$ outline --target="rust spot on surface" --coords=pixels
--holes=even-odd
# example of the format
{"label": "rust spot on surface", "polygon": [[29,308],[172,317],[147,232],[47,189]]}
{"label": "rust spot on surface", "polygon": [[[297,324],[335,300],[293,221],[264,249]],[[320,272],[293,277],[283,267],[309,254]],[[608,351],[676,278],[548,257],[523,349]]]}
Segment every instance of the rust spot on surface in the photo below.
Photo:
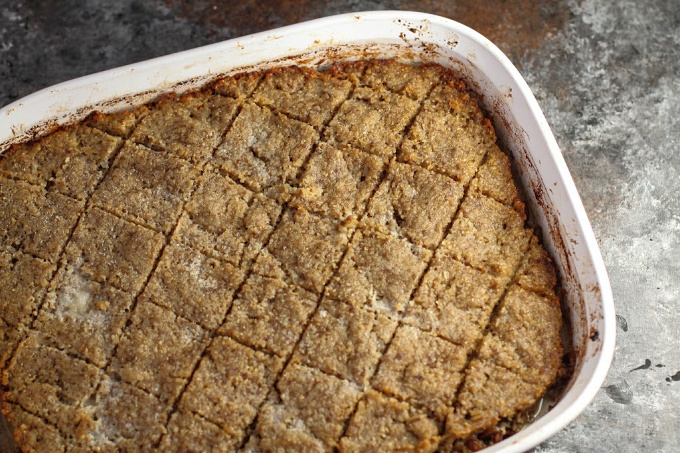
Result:
{"label": "rust spot on surface", "polygon": [[479,1],[467,0],[452,2],[444,2],[437,0],[406,0],[399,3],[401,9],[421,11],[439,15],[458,21],[476,30],[496,44],[505,53],[513,60],[519,59],[526,51],[539,47],[546,39],[555,34],[566,24],[569,18],[568,6],[563,2],[555,0],[548,0],[541,2],[535,2],[528,0],[517,0],[499,1],[483,0]]}
{"label": "rust spot on surface", "polygon": [[[424,12],[438,15],[458,21],[478,31],[497,45],[513,60],[519,59],[529,50],[539,47],[546,39],[555,34],[566,24],[570,16],[567,4],[556,0],[546,0],[542,2],[523,0],[494,1],[490,0],[466,0],[454,2],[443,2],[439,0],[400,0],[394,9]],[[283,0],[275,2],[265,2],[250,0],[230,3],[228,7],[213,0],[197,0],[190,2],[179,0],[156,0],[165,4],[178,16],[203,26],[207,35],[224,35],[227,29],[229,37],[235,37],[335,14],[353,11],[351,5],[341,5],[315,0]]]}
{"label": "rust spot on surface", "polygon": [[158,0],[171,9],[175,16],[181,17],[188,21],[202,26],[208,35],[224,34],[225,29],[230,32],[228,37],[237,37],[274,28],[292,23],[281,16],[281,13],[288,15],[297,15],[301,13],[294,2],[283,1],[275,3],[248,0],[225,3],[208,0],[198,0],[187,2],[180,0]]}

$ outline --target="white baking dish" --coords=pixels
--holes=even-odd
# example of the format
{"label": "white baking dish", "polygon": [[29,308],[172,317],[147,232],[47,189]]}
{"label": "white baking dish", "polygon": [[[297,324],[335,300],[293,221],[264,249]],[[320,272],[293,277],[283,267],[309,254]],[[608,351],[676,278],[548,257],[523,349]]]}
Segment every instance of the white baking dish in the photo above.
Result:
{"label": "white baking dish", "polygon": [[95,109],[111,112],[141,104],[169,91],[185,91],[199,86],[217,76],[251,69],[290,64],[321,66],[332,60],[368,57],[395,57],[408,61],[433,61],[457,70],[479,96],[486,111],[492,118],[502,144],[513,156],[526,193],[527,202],[534,222],[541,227],[544,241],[557,264],[565,293],[564,300],[573,328],[573,343],[577,358],[573,376],[556,406],[516,435],[486,450],[490,452],[522,452],[538,444],[567,425],[586,407],[602,384],[613,356],[615,331],[613,300],[607,274],[589,222],[573,182],[554,137],[534,97],[522,77],[502,52],[483,36],[456,22],[440,17],[421,13],[384,11],[347,14],[325,18],[228,41],[84,77],[47,88],[0,109],[0,153],[13,143],[25,140],[59,125],[79,120]]}

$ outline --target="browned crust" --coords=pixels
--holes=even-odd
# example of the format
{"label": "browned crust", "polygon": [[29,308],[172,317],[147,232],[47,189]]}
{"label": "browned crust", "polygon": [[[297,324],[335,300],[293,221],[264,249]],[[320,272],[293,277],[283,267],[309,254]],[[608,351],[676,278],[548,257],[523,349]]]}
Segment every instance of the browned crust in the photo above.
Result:
{"label": "browned crust", "polygon": [[[68,372],[57,378],[48,369],[24,378],[18,360],[42,346],[63,363],[72,363],[109,383],[121,382],[134,397],[149,404],[138,418],[153,435],[138,437],[148,447],[165,446],[185,430],[206,430],[206,436],[233,448],[269,445],[268,434],[299,448],[405,448],[417,451],[476,448],[479,442],[495,443],[509,432],[499,422],[523,416],[562,371],[561,315],[553,264],[526,221],[525,209],[513,179],[509,157],[497,148],[494,128],[460,78],[437,64],[410,66],[389,59],[333,63],[324,73],[311,68],[282,67],[263,72],[243,73],[213,82],[200,92],[165,96],[151,104],[116,114],[91,113],[83,123],[110,138],[99,180],[83,194],[68,192],[66,185],[30,178],[30,172],[0,173],[0,197],[20,187],[41,205],[56,200],[54,216],[70,220],[59,228],[65,244],[54,244],[47,257],[7,219],[0,221],[0,233],[12,239],[2,253],[48,259],[62,276],[66,267],[82,285],[68,288],[63,278],[39,285],[74,310],[48,303],[51,322],[81,313],[105,323],[113,301],[90,299],[88,280],[108,296],[124,292],[134,303],[125,302],[112,329],[119,330],[111,354],[78,349],[78,331],[66,342],[58,337],[66,333],[36,321],[43,306],[40,302],[20,327],[0,319],[4,356],[13,356],[3,374],[2,411],[14,425],[17,444],[26,451],[54,448],[106,448],[116,441],[130,443],[95,417],[108,394],[104,384],[80,382]],[[192,384],[222,359],[210,355],[225,342],[251,360],[241,376],[220,368],[212,373],[238,382],[244,376],[262,383],[235,427],[216,416],[220,401],[209,412],[183,401],[188,394],[198,401],[211,395],[196,394]],[[91,194],[111,189],[114,173],[124,162],[123,143],[144,145],[151,160],[163,158],[187,169],[189,180],[167,190],[133,165],[126,167],[149,198],[172,199],[155,215],[144,215],[144,203]],[[194,155],[135,134],[156,113],[180,108],[190,124],[186,133],[203,133],[213,144]],[[223,212],[197,209],[191,202],[199,176],[224,179],[240,196]],[[341,388],[348,395],[342,407],[324,406],[333,419],[332,436],[303,402],[305,385],[316,385],[323,396]],[[189,291],[233,291],[233,299],[203,312],[180,304]],[[337,354],[370,367],[368,372],[338,366],[334,358],[337,338],[363,338],[368,331],[371,343]],[[324,209],[322,193],[334,190],[325,180],[341,181],[348,192],[337,209]],[[480,147],[472,158],[449,149],[445,159],[426,150],[428,141],[463,149],[476,140]],[[447,316],[465,316],[466,339],[440,327]],[[445,285],[460,288],[489,283],[492,295],[463,297]],[[229,283],[201,278],[206,265],[233,271]],[[78,415],[74,426],[58,411],[39,404],[40,391],[63,397],[44,402]],[[0,167],[16,160],[31,144],[14,145],[0,157]],[[332,148],[335,161],[332,174],[326,175],[315,157]],[[377,125],[358,132],[332,120],[341,116]],[[99,223],[114,234],[91,244],[85,234]],[[209,246],[210,238],[222,238],[231,220],[239,224],[223,248]],[[167,270],[180,263],[187,268],[187,281],[173,281]],[[264,125],[264,130],[247,130],[239,118],[247,113]],[[412,195],[446,187],[446,200]],[[290,386],[293,369],[314,376]],[[229,164],[238,148],[248,160],[240,166]],[[428,139],[428,122],[448,118]],[[128,242],[138,246],[115,258],[116,248]],[[237,326],[256,326],[262,330],[250,336]],[[81,125],[60,127],[61,133],[76,134]],[[153,332],[162,332],[163,345],[153,347]],[[172,302],[154,300],[165,292],[174,291]],[[59,173],[60,149],[49,160]],[[274,161],[285,167],[263,177]],[[254,418],[258,411],[267,411],[266,425]],[[346,130],[358,134],[352,140],[336,135]],[[437,230],[425,235],[428,215]],[[119,408],[121,414],[135,412],[134,404]],[[408,200],[417,200],[420,210],[408,210]],[[319,94],[321,102],[310,98],[305,86]],[[155,373],[144,369],[143,364],[159,364]],[[186,439],[200,445],[200,432]],[[180,257],[178,246],[193,251]],[[335,312],[334,324],[324,320]]]}

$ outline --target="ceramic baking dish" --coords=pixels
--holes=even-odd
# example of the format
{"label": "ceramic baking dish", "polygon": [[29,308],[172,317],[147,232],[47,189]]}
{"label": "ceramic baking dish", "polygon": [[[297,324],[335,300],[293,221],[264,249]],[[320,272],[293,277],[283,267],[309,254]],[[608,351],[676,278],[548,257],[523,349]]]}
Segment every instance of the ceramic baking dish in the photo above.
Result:
{"label": "ceramic baking dish", "polygon": [[592,399],[604,380],[613,355],[615,331],[613,300],[607,274],[587,216],[559,148],[539,106],[523,78],[503,53],[482,35],[452,20],[422,13],[381,11],[338,15],[252,35],[111,70],[70,81],[40,91],[0,109],[0,153],[15,142],[24,141],[60,125],[80,120],[94,109],[109,113],[145,103],[167,92],[191,90],[219,76],[247,70],[291,64],[322,67],[332,61],[370,57],[395,57],[404,61],[434,61],[458,71],[479,98],[487,114],[492,118],[502,146],[511,153],[524,188],[531,219],[541,230],[544,242],[556,263],[564,292],[564,305],[572,324],[575,359],[574,373],[555,406],[514,436],[486,450],[490,452],[522,452],[540,443],[575,419]]}

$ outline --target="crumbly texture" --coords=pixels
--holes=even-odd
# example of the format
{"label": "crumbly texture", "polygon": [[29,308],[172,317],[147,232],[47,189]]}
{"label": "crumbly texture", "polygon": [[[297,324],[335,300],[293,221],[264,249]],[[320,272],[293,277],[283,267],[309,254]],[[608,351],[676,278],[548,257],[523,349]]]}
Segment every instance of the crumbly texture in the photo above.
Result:
{"label": "crumbly texture", "polygon": [[107,377],[102,382],[92,402],[95,406],[85,405],[85,409],[92,415],[88,428],[85,432],[80,443],[83,451],[90,451],[94,448],[101,448],[105,451],[148,451],[157,443],[161,435],[166,431],[165,427],[171,407],[150,394],[128,383]]}
{"label": "crumbly texture", "polygon": [[171,244],[165,248],[155,272],[146,287],[144,295],[156,304],[172,311],[176,314],[208,329],[213,330],[220,326],[231,303],[233,294],[243,279],[243,272],[231,264],[211,258],[193,249],[180,245]]}
{"label": "crumbly texture", "polygon": [[388,171],[386,177],[371,200],[366,216],[366,221],[388,234],[405,238],[418,245],[432,249],[438,246],[451,222],[463,195],[463,185],[443,175],[431,172],[419,166],[393,162]]}
{"label": "crumbly texture", "polygon": [[227,432],[236,444],[240,444],[246,434],[246,429],[256,417],[258,410],[276,379],[283,363],[281,359],[273,355],[254,350],[227,337],[216,337],[202,359],[192,381],[188,386],[179,403],[179,407],[182,411],[195,413],[217,425]]}
{"label": "crumbly texture", "polygon": [[[561,347],[559,340],[560,331],[559,312],[559,301],[554,295],[546,297],[525,290],[514,284],[507,292],[501,305],[498,315],[491,325],[492,331],[505,347],[513,348],[521,367],[523,365],[522,375],[524,379],[542,384],[546,384],[553,380],[560,361]],[[503,363],[507,368],[512,369],[510,365]]]}
{"label": "crumbly texture", "polygon": [[320,294],[331,276],[347,246],[351,225],[346,222],[316,216],[303,209],[293,209],[285,212],[281,221],[269,240],[267,247],[263,249],[253,267],[253,271],[257,274],[273,278],[286,279],[310,291]]}
{"label": "crumbly texture", "polygon": [[97,208],[92,208],[83,215],[65,250],[65,260],[84,275],[95,281],[109,284],[124,291],[135,293],[141,288],[152,269],[163,244],[163,235],[110,214]]}
{"label": "crumbly texture", "polygon": [[443,249],[449,251],[456,259],[480,271],[506,277],[513,276],[518,265],[528,247],[532,232],[524,226],[525,217],[511,208],[505,206],[489,197],[473,195],[466,198],[461,205],[457,216],[448,235],[442,245]]}
{"label": "crumbly texture", "polygon": [[41,418],[30,413],[17,404],[8,403],[5,405],[8,415],[8,420],[15,428],[14,435],[17,442],[20,445],[26,450],[37,453],[43,453],[64,452],[66,449],[66,442],[57,428],[51,425]]}
{"label": "crumbly texture", "polygon": [[341,105],[337,113],[330,122],[324,133],[324,139],[330,144],[337,147],[351,146],[385,158],[391,158],[396,152],[397,146],[402,142],[402,132],[411,121],[418,109],[418,103],[407,97],[384,90],[376,90],[366,87],[359,87],[354,90],[352,97]]}
{"label": "crumbly texture", "polygon": [[55,192],[47,191],[43,188],[23,181],[0,177],[0,247],[5,250],[22,252],[50,262],[56,262],[74,227],[82,210],[84,203]]}
{"label": "crumbly texture", "polygon": [[[5,324],[19,328],[27,325],[36,311],[49,284],[55,266],[41,259],[20,253],[10,253],[0,250],[0,318]],[[15,302],[22,301],[21,305]],[[6,334],[9,330],[3,329]]]}
{"label": "crumbly texture", "polygon": [[347,97],[353,85],[348,81],[338,79],[312,69],[304,68],[287,68],[270,71],[266,76],[253,95],[253,100],[260,105],[264,105],[299,120],[310,124],[316,128],[323,126],[331,117],[337,108]]}
{"label": "crumbly texture", "polygon": [[436,84],[447,78],[448,74],[441,66],[435,65],[421,65],[417,67],[403,64],[391,59],[386,60],[382,59],[369,61],[366,68],[361,81],[363,85],[369,86],[375,88],[384,88],[396,93],[404,95],[415,100],[421,100],[427,96]]}
{"label": "crumbly texture", "polygon": [[85,126],[74,126],[50,135],[44,139],[27,145],[20,145],[10,149],[0,162],[0,173],[11,177],[18,178],[77,199],[86,199],[105,172],[115,151],[121,146],[122,140],[96,129]]}
{"label": "crumbly texture", "polygon": [[14,353],[16,348],[26,333],[27,326],[14,326],[0,319],[0,368],[4,369]]}
{"label": "crumbly texture", "polygon": [[187,95],[176,99],[172,98],[164,99],[146,113],[140,121],[131,137],[132,141],[143,144],[153,149],[171,154],[194,163],[206,162],[212,155],[216,146],[221,142],[223,133],[231,123],[238,109],[238,102],[232,99],[207,92]]}
{"label": "crumbly texture", "polygon": [[316,306],[317,298],[314,294],[294,284],[290,284],[277,278],[262,277],[256,274],[252,274],[243,286],[239,296],[233,303],[233,307],[222,326],[218,332],[232,337],[256,349],[262,349],[285,358],[289,355],[303,330],[307,320]]}
{"label": "crumbly texture", "polygon": [[64,128],[31,143],[16,145],[0,157],[0,356],[2,407],[22,451],[106,452],[131,451],[444,451],[525,421],[525,414],[553,383],[562,365],[562,317],[554,265],[527,221],[508,155],[496,146],[494,130],[461,80],[438,64],[406,65],[390,59],[334,63],[325,71],[293,66],[224,77],[198,92],[167,97],[131,111],[90,115],[80,124]]}
{"label": "crumbly texture", "polygon": [[407,403],[395,399],[370,389],[365,394],[349,424],[346,434],[340,441],[341,450],[349,452],[376,451],[408,451],[431,452],[436,450],[438,443],[439,425],[425,414]]}
{"label": "crumbly texture", "polygon": [[208,339],[205,331],[198,325],[177,316],[173,313],[150,302],[143,300],[132,315],[131,321],[122,338],[109,368],[114,373],[129,382],[169,403],[174,402],[192,374],[193,369],[206,345]]}
{"label": "crumbly texture", "polygon": [[247,73],[240,73],[233,76],[224,78],[217,81],[213,86],[214,91],[217,93],[240,100],[244,99],[251,95],[260,82],[263,74],[259,72],[249,72]]}
{"label": "crumbly texture", "polygon": [[419,280],[426,268],[431,255],[429,250],[410,243],[406,240],[387,235],[368,226],[362,226],[355,233],[353,239],[337,273],[327,287],[325,292],[331,297],[361,307],[366,307],[372,310],[380,311],[392,316],[397,316],[404,311]]}
{"label": "crumbly texture", "polygon": [[81,425],[87,417],[81,406],[95,391],[102,374],[100,369],[83,361],[73,358],[62,352],[45,344],[38,335],[33,335],[22,341],[2,377],[3,384],[12,389],[4,393],[3,400],[17,404],[29,412],[42,418],[65,434],[77,437]]}
{"label": "crumbly texture", "polygon": [[519,196],[518,190],[513,178],[510,160],[508,156],[496,146],[491,146],[488,151],[484,161],[480,166],[475,177],[470,181],[469,194],[479,194],[488,196],[506,205],[514,208],[518,213],[523,214],[525,211],[525,207]]}
{"label": "crumbly texture", "polygon": [[140,145],[127,144],[121,151],[115,161],[111,170],[92,197],[92,203],[105,209],[122,218],[141,223],[163,233],[168,233],[175,224],[190,193],[198,172],[194,167],[184,161],[173,156],[151,150]]}
{"label": "crumbly texture", "polygon": [[518,270],[515,278],[519,286],[529,291],[549,297],[554,296],[553,288],[557,285],[557,279],[554,265],[546,250],[542,247],[536,236],[532,236],[529,248],[522,261]]}
{"label": "crumbly texture", "polygon": [[225,176],[209,168],[204,173],[198,187],[185,207],[174,234],[173,240],[179,241],[206,254],[231,263],[242,268],[247,268],[262,248],[278,221],[282,208],[276,201],[261,194],[254,193]]}
{"label": "crumbly texture", "polygon": [[294,183],[299,168],[304,162],[317,138],[317,133],[310,125],[288,117],[281,113],[274,113],[269,108],[248,102],[243,107],[221,144],[215,152],[215,164],[235,180],[254,191],[261,192],[271,189],[275,192],[287,183]]}
{"label": "crumbly texture", "polygon": [[85,122],[89,126],[100,130],[114,136],[118,136],[124,138],[128,138],[134,130],[140,118],[144,116],[148,111],[147,107],[143,106],[131,111],[124,111],[115,113],[105,114],[96,111],[89,115]]}
{"label": "crumbly texture", "polygon": [[360,389],[349,382],[305,366],[291,365],[282,374],[276,386],[278,397],[276,401],[265,404],[259,414],[256,430],[260,450],[265,451],[279,450],[288,451],[327,451],[335,447],[344,430],[345,423],[351,415],[362,393]]}
{"label": "crumbly texture", "polygon": [[108,284],[93,281],[71,266],[63,266],[55,277],[38,316],[35,327],[46,335],[59,348],[101,367],[105,366],[111,358],[111,352],[120,339],[134,299],[134,294],[122,291]]}
{"label": "crumbly texture", "polygon": [[325,72],[333,77],[334,79],[347,80],[351,82],[355,86],[359,85],[360,80],[368,65],[368,61],[362,60],[357,60],[353,61],[348,61],[332,64]]}
{"label": "crumbly texture", "polygon": [[227,452],[236,450],[239,446],[239,441],[215,424],[196,414],[190,412],[178,411],[173,414],[168,424],[167,432],[163,437],[158,450],[165,452],[201,452],[205,451],[218,452]]}
{"label": "crumbly texture", "polygon": [[447,421],[450,430],[458,437],[465,437],[471,433],[491,427],[510,414],[530,407],[554,379],[559,368],[562,348],[559,338],[559,300],[555,297],[543,297],[514,285],[508,291],[502,303],[497,317],[490,327],[490,332],[484,339],[475,359],[471,361],[469,370],[455,406]]}
{"label": "crumbly texture", "polygon": [[301,207],[323,216],[344,219],[352,216],[357,217],[364,211],[366,204],[380,181],[385,164],[384,160],[376,156],[351,148],[340,150],[322,142],[310,159],[302,175],[298,190],[291,202],[292,206]]}
{"label": "crumbly texture", "polygon": [[489,321],[493,310],[502,296],[510,280],[508,279],[479,271],[456,260],[450,251],[441,249],[435,257],[405,314],[404,321],[427,331],[431,331],[440,336],[471,351],[475,348]]}
{"label": "crumbly texture", "polygon": [[422,110],[416,118],[399,152],[398,160],[414,163],[444,173],[465,184],[474,176],[479,165],[490,148],[495,147],[495,135],[490,121],[482,116],[475,99],[471,98],[463,83],[457,79],[447,84],[437,86],[425,101]]}
{"label": "crumbly texture", "polygon": [[367,386],[371,377],[374,373],[381,358],[399,322],[383,314],[373,312],[328,298],[321,303],[292,358],[292,363],[302,363],[320,370],[328,374],[352,381],[363,387]]}
{"label": "crumbly texture", "polygon": [[462,372],[467,360],[467,352],[464,348],[411,326],[404,325],[399,327],[384,356],[372,383],[373,387],[388,395],[392,395],[433,413],[442,419],[454,400],[458,385],[463,376]]}

